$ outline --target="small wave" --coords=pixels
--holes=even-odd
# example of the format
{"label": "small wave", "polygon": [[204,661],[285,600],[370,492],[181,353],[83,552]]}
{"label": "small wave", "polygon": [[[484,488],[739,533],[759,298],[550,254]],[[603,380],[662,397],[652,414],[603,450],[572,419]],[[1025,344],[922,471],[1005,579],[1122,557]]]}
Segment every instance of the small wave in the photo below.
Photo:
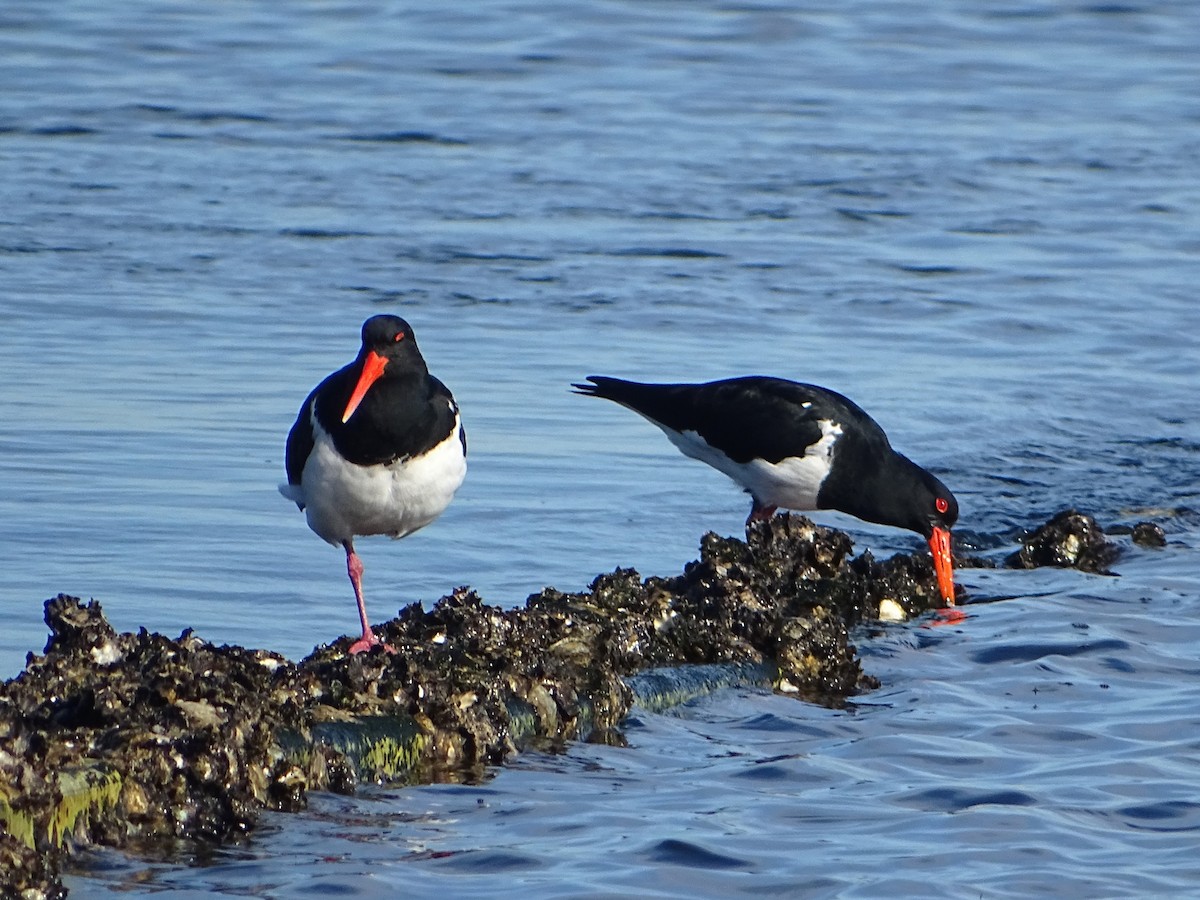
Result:
{"label": "small wave", "polygon": [[99,132],[95,129],[85,126],[68,124],[47,126],[28,129],[27,134],[44,137],[77,137],[94,135]]}
{"label": "small wave", "polygon": [[415,131],[397,131],[393,132],[357,133],[351,133],[339,136],[340,139],[357,142],[402,144],[407,143],[421,143],[445,146],[468,146],[468,141],[462,139],[446,137],[429,132]]}
{"label": "small wave", "polygon": [[1131,649],[1129,643],[1115,638],[1077,644],[1059,643],[1005,645],[986,648],[970,655],[973,661],[982,664],[990,664],[1004,662],[1032,662],[1050,656],[1059,656],[1070,657],[1089,654],[1099,651],[1118,651]]}
{"label": "small wave", "polygon": [[644,247],[633,247],[610,251],[604,254],[619,257],[657,257],[691,259],[726,258],[726,254],[714,251],[710,251],[691,248],[666,248]]}
{"label": "small wave", "polygon": [[899,271],[911,274],[924,275],[928,276],[962,274],[970,271],[959,267],[947,265],[929,265],[901,264],[893,267]]}
{"label": "small wave", "polygon": [[1037,804],[1036,798],[1022,791],[1012,790],[980,791],[955,788],[939,788],[907,794],[901,801],[905,804],[926,810],[948,812],[959,812],[974,807],[990,805],[1007,806],[1032,806]]}
{"label": "small wave", "polygon": [[249,123],[267,123],[273,121],[272,117],[262,114],[223,110],[184,110],[171,105],[139,103],[131,106],[136,111],[181,121],[205,123],[234,122]]}
{"label": "small wave", "polygon": [[667,839],[656,843],[646,854],[647,858],[655,862],[665,862],[692,868],[715,869],[729,869],[750,868],[750,861],[718,853],[691,842],[674,839]]}
{"label": "small wave", "polygon": [[879,218],[901,218],[908,217],[912,214],[906,211],[891,209],[858,209],[846,207],[838,207],[835,211],[844,217],[857,221],[866,222]]}
{"label": "small wave", "polygon": [[429,856],[425,858],[438,858],[444,867],[465,872],[479,872],[496,873],[538,869],[543,867],[543,863],[536,857],[513,852],[486,850],[467,850],[453,853],[446,853],[437,857]]}
{"label": "small wave", "polygon": [[282,228],[278,233],[283,236],[319,239],[340,239],[360,237],[371,237],[371,233],[362,231],[331,229],[309,228]]}
{"label": "small wave", "polygon": [[1121,808],[1118,813],[1133,829],[1163,832],[1194,831],[1200,826],[1200,804],[1187,801],[1166,801],[1157,803],[1133,805]]}
{"label": "small wave", "polygon": [[455,251],[448,254],[448,259],[455,261],[509,262],[550,262],[550,257],[531,255],[497,253],[493,254],[464,251]]}

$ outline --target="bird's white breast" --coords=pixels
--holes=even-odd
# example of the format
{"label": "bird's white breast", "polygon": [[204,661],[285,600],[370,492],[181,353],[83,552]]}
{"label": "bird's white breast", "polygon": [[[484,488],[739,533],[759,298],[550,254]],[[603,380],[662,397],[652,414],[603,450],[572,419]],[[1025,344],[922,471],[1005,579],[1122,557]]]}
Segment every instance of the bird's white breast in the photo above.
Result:
{"label": "bird's white breast", "polygon": [[686,455],[704,462],[725,474],[744,488],[763,505],[798,510],[813,510],[817,508],[817,495],[831,468],[833,445],[844,430],[832,420],[819,420],[823,437],[806,448],[804,455],[785,458],[776,463],[758,459],[743,463],[733,461],[723,452],[711,446],[696,431],[679,432],[659,426],[675,446]]}
{"label": "bird's white breast", "polygon": [[308,525],[318,535],[335,546],[357,535],[386,535],[398,538],[406,536],[430,523],[444,511],[464,479],[466,470],[465,455],[459,432],[459,420],[456,414],[454,427],[447,438],[422,455],[385,464],[359,465],[348,462],[337,451],[331,438],[313,417],[314,445],[303,470],[300,489],[284,493],[304,505]]}

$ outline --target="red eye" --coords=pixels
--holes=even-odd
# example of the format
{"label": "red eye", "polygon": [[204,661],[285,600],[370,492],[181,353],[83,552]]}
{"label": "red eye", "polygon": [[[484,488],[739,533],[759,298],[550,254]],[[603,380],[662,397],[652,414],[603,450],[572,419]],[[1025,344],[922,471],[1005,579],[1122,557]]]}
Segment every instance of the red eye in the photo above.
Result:
{"label": "red eye", "polygon": [[397,343],[401,341],[404,337],[404,333],[402,332],[396,334],[393,340]]}
{"label": "red eye", "polygon": [[947,512],[949,508],[949,503],[944,497],[938,497],[935,501],[935,508],[937,512],[943,514]]}

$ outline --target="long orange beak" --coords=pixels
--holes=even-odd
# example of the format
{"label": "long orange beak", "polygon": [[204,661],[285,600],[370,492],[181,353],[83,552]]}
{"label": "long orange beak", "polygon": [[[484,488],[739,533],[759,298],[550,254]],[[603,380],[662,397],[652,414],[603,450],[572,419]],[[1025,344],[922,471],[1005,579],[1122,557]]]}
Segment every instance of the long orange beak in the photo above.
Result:
{"label": "long orange beak", "polygon": [[369,351],[360,376],[343,414],[341,421],[345,423],[353,414],[360,404],[367,391],[382,374],[387,364],[387,358],[373,351]]}
{"label": "long orange beak", "polygon": [[946,529],[935,527],[929,540],[929,544],[933,558],[938,585],[941,596],[947,606],[955,606],[955,594],[950,544],[950,532]]}

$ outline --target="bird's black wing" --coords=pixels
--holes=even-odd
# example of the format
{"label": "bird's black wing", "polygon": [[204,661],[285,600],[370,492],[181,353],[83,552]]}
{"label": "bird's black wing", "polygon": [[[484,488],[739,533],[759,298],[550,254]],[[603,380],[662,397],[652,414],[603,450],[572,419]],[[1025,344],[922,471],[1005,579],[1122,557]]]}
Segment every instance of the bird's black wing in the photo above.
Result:
{"label": "bird's black wing", "polygon": [[860,417],[870,419],[848,399],[820,387],[764,376],[748,376],[700,384],[646,384],[601,376],[589,376],[589,384],[575,385],[578,392],[615,401],[676,432],[694,432],[736,462],[744,463],[758,457],[774,463],[789,457],[800,456],[823,436],[822,421],[842,422]]}
{"label": "bird's black wing", "polygon": [[720,450],[735,462],[746,463],[757,457],[775,464],[786,458],[803,456],[808,448],[824,436],[820,421],[827,417],[825,407],[808,386],[764,377],[750,377],[712,383],[697,391],[692,398],[696,419],[703,424],[693,429],[710,445]]}
{"label": "bird's black wing", "polygon": [[314,447],[314,436],[311,417],[316,388],[302,404],[295,422],[289,432],[286,443],[285,463],[289,485],[299,485],[306,462]]}
{"label": "bird's black wing", "polygon": [[[459,407],[450,390],[436,377],[430,376],[431,380],[434,384],[433,395],[446,401],[449,412],[449,421],[453,422],[459,415]],[[461,444],[464,458],[467,454],[467,439],[464,427],[459,419],[458,430],[458,438]]]}

